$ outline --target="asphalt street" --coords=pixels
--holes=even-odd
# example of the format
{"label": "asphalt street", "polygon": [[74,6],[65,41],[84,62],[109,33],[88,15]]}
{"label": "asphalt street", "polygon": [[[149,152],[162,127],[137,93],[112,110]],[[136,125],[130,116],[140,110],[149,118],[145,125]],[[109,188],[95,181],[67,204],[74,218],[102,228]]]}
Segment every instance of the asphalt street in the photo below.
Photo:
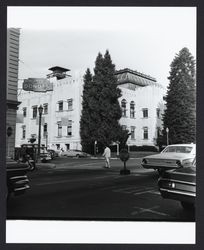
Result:
{"label": "asphalt street", "polygon": [[158,175],[156,171],[143,169],[141,166],[141,159],[130,159],[127,163],[127,168],[131,171],[130,175],[121,175],[119,170],[123,169],[123,163],[118,159],[111,159],[111,169],[104,169],[104,159],[85,159],[63,158],[57,158],[49,164],[46,164],[34,171],[29,173],[30,184],[30,188],[24,195],[11,197],[7,204],[7,219],[34,219],[53,220],[57,219],[64,220],[112,220],[121,221],[125,220],[132,221],[186,221],[188,222],[195,221],[195,211],[184,211],[178,201],[162,199],[157,186]]}

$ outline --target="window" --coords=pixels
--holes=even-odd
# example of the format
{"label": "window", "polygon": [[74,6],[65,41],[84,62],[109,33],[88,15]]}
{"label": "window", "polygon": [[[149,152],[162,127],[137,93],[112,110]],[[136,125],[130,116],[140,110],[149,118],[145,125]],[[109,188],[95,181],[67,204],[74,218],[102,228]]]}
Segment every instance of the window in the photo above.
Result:
{"label": "window", "polygon": [[70,120],[68,121],[67,132],[67,136],[72,136],[72,121]]}
{"label": "window", "polygon": [[145,108],[143,110],[143,118],[148,118],[148,110],[149,109]]}
{"label": "window", "polygon": [[57,124],[58,126],[58,131],[57,135],[58,137],[62,137],[62,124],[60,120]]}
{"label": "window", "polygon": [[48,104],[46,103],[44,104],[43,105],[44,114],[48,114]]}
{"label": "window", "polygon": [[143,130],[143,139],[148,139],[148,127],[144,127]]}
{"label": "window", "polygon": [[160,118],[160,109],[158,107],[156,110],[157,114],[157,118]]}
{"label": "window", "polygon": [[135,138],[135,127],[133,126],[131,126],[131,139],[134,140]]}
{"label": "window", "polygon": [[122,130],[124,130],[124,132],[127,128],[127,126],[126,125],[122,125]]}
{"label": "window", "polygon": [[68,110],[72,110],[73,108],[73,99],[69,99],[67,100],[68,104]]}
{"label": "window", "polygon": [[58,104],[58,111],[63,111],[63,101],[59,101]]}
{"label": "window", "polygon": [[127,112],[126,107],[126,101],[124,98],[121,102],[122,113],[122,117],[126,117],[126,110]]}
{"label": "window", "polygon": [[37,115],[37,106],[33,106],[33,119],[36,119]]}
{"label": "window", "polygon": [[47,136],[47,124],[46,122],[43,126],[43,137],[46,138]]}
{"label": "window", "polygon": [[56,144],[57,150],[60,150],[60,144]]}
{"label": "window", "polygon": [[37,106],[34,106],[33,109],[33,119],[36,119],[38,113],[38,109]]}
{"label": "window", "polygon": [[25,106],[23,109],[23,117],[26,117],[27,115],[27,108]]}
{"label": "window", "polygon": [[134,118],[135,116],[135,105],[134,101],[131,101],[130,106],[130,118]]}
{"label": "window", "polygon": [[25,139],[26,137],[26,126],[24,126],[26,125],[22,126],[22,139]]}

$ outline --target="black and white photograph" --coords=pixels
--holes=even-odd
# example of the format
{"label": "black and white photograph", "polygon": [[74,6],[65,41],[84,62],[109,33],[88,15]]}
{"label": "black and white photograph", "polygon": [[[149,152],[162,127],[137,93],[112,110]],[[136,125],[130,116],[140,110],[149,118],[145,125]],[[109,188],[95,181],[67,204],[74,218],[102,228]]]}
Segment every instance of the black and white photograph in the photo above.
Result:
{"label": "black and white photograph", "polygon": [[196,87],[197,49],[196,45],[197,29],[197,8],[192,6],[143,6],[7,6],[7,57],[6,132],[6,170],[7,184],[5,196],[6,202],[6,243],[125,243],[182,244],[196,244]]}

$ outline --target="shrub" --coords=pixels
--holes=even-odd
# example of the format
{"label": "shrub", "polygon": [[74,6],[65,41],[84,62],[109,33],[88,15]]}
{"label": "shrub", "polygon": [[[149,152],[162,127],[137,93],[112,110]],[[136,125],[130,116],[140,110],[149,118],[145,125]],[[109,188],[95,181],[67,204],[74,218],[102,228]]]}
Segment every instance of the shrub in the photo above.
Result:
{"label": "shrub", "polygon": [[129,147],[130,149],[130,151],[144,151],[151,152],[149,151],[154,152],[158,152],[158,148],[155,146],[146,145],[140,146],[133,145]]}

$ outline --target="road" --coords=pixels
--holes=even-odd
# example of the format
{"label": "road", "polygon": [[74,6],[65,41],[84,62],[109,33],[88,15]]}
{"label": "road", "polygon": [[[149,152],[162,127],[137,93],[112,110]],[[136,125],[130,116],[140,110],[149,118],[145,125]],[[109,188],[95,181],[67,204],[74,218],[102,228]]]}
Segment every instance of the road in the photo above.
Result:
{"label": "road", "polygon": [[123,163],[117,159],[111,159],[111,169],[107,169],[103,168],[105,162],[101,159],[85,159],[63,158],[58,158],[51,162],[56,164],[56,168],[44,167],[29,173],[30,185],[31,187],[24,195],[13,197],[7,202],[7,219],[40,219],[91,220],[107,220],[150,221],[186,221],[190,222],[195,221],[195,216],[194,211],[185,211],[177,201],[163,199],[158,191],[157,184],[158,175],[156,171],[150,170],[146,170],[141,167],[141,159],[130,159],[127,163],[127,168],[131,171],[130,175],[120,175],[120,171],[123,167]]}

